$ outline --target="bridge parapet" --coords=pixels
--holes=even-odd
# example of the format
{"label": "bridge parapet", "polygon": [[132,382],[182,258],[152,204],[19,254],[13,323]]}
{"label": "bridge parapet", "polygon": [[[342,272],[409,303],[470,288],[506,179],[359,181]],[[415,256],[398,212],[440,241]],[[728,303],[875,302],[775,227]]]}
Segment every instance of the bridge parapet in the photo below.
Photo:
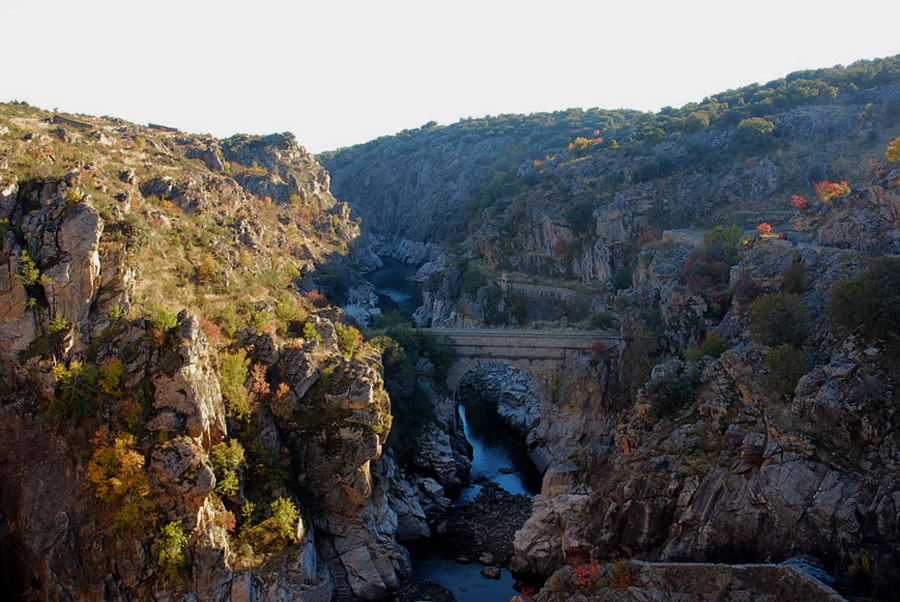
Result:
{"label": "bridge parapet", "polygon": [[566,362],[587,354],[595,341],[600,340],[609,345],[616,344],[621,340],[617,333],[606,331],[566,331],[514,329],[460,329],[430,328],[423,330],[442,337],[455,351],[456,359],[447,376],[447,387],[455,392],[464,375],[482,364],[496,362],[507,364],[524,371],[529,374],[545,396],[551,391],[553,374],[557,373]]}

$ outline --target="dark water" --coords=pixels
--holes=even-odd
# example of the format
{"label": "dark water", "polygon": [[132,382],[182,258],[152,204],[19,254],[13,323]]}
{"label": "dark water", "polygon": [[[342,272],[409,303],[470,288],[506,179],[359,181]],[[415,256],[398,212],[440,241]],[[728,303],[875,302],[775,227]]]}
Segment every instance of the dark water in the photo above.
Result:
{"label": "dark water", "polygon": [[379,302],[379,306],[384,314],[397,309],[409,317],[422,303],[421,283],[407,280],[418,271],[415,266],[403,263],[387,257],[382,257],[383,267],[366,275],[366,279],[374,285]]}
{"label": "dark water", "polygon": [[[477,496],[480,486],[474,481],[486,479],[497,483],[510,493],[532,495],[540,491],[541,476],[530,462],[524,442],[503,423],[495,412],[482,405],[466,406],[459,404],[466,437],[473,447],[472,484],[462,491],[457,502],[465,502]],[[431,542],[425,541],[410,547],[413,566],[413,581],[435,581],[452,591],[458,602],[506,602],[518,593],[513,588],[515,581],[509,571],[504,569],[499,580],[487,579],[480,574],[482,565],[478,563],[460,564],[453,557],[446,555]],[[383,257],[384,267],[366,276],[375,287],[380,309],[385,313],[397,309],[409,316],[422,304],[421,284],[407,280],[415,273],[416,267]],[[513,472],[506,474],[501,468],[512,468]]]}
{"label": "dark water", "polygon": [[[511,493],[529,495],[540,493],[541,476],[528,458],[526,446],[517,435],[502,422],[495,412],[484,406],[475,405],[467,406],[461,403],[459,407],[466,436],[473,448],[472,484],[463,489],[456,502],[470,501],[477,496],[480,486],[474,482],[485,478],[495,482]],[[413,553],[413,580],[433,580],[452,591],[458,602],[506,602],[518,593],[512,588],[516,581],[508,570],[503,569],[500,580],[485,579],[480,573],[482,565],[476,562],[467,565],[459,564],[451,556],[442,554],[440,550],[422,548]],[[499,469],[508,467],[515,468],[514,472],[507,474]]]}
{"label": "dark water", "polygon": [[[459,407],[466,436],[473,448],[473,458],[471,475],[473,483],[485,478],[496,483],[512,494],[534,495],[540,492],[542,476],[533,465],[528,455],[526,446],[519,435],[513,432],[499,417],[494,410],[484,405],[474,404],[467,404],[463,401]],[[478,488],[477,484],[465,489],[461,495],[461,501],[472,499],[477,495]],[[513,468],[514,472],[508,473],[508,468]]]}
{"label": "dark water", "polygon": [[507,602],[518,593],[513,588],[515,581],[508,570],[503,569],[499,580],[488,579],[479,574],[483,566],[476,562],[469,564],[459,564],[454,560],[441,555],[438,550],[415,551],[412,556],[414,581],[435,581],[451,591],[458,602]]}

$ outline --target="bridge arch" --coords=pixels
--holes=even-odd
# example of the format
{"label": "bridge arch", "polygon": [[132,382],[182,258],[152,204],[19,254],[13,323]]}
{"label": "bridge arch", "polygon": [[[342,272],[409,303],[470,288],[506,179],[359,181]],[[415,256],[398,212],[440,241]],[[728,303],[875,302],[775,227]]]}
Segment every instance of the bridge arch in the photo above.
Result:
{"label": "bridge arch", "polygon": [[550,396],[553,386],[553,376],[559,372],[567,361],[589,354],[592,345],[599,339],[607,345],[615,344],[620,340],[617,334],[606,332],[560,331],[516,329],[453,329],[432,328],[424,329],[441,337],[444,343],[453,347],[456,358],[447,375],[447,388],[455,394],[464,375],[482,365],[490,363],[503,363],[523,371],[530,376],[542,395]]}

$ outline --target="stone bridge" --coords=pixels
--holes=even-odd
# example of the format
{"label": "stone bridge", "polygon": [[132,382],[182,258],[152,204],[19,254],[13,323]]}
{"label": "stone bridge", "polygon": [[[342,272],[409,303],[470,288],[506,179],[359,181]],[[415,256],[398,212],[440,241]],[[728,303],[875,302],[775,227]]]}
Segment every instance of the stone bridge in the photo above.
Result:
{"label": "stone bridge", "polygon": [[523,371],[530,376],[543,394],[549,394],[553,375],[557,373],[566,362],[589,353],[589,349],[596,340],[602,340],[607,346],[620,342],[619,333],[592,331],[563,331],[516,329],[461,329],[427,328],[421,329],[439,336],[455,350],[456,359],[447,375],[447,388],[455,393],[465,374],[480,365],[493,362],[508,364]]}

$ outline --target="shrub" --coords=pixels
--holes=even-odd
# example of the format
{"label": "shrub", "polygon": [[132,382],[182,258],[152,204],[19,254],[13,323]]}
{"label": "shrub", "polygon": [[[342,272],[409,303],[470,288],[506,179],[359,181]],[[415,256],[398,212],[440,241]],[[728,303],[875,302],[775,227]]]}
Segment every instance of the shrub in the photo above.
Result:
{"label": "shrub", "polygon": [[201,262],[197,270],[197,280],[201,283],[207,283],[211,284],[217,282],[220,276],[221,268],[211,253],[206,253],[202,258]]}
{"label": "shrub", "polygon": [[481,288],[487,285],[487,278],[480,269],[475,265],[470,265],[466,270],[463,276],[463,290],[467,296],[474,297],[480,287]]}
{"label": "shrub", "polygon": [[614,290],[623,290],[629,288],[632,284],[633,277],[631,269],[626,265],[621,265],[615,272],[611,280],[611,285]]}
{"label": "shrub", "polygon": [[589,326],[594,329],[601,330],[613,329],[616,326],[617,322],[615,315],[609,312],[600,311],[592,314],[589,320]]}
{"label": "shrub", "polygon": [[161,302],[154,302],[147,305],[144,309],[144,318],[152,327],[157,329],[163,333],[165,333],[173,328],[177,325],[177,314],[174,309]]}
{"label": "shrub", "polygon": [[806,352],[785,343],[774,348],[767,353],[765,359],[765,364],[768,370],[765,383],[774,391],[782,395],[789,394],[794,390],[799,379],[811,369],[810,363]]}
{"label": "shrub", "polygon": [[607,345],[600,339],[595,339],[591,344],[588,350],[593,356],[597,356],[607,349]]}
{"label": "shrub", "polygon": [[892,162],[896,162],[900,161],[900,136],[890,143],[886,150],[884,155],[886,160]]}
{"label": "shrub", "polygon": [[350,357],[355,353],[362,343],[362,336],[359,331],[355,327],[344,324],[340,322],[335,322],[335,327],[337,338],[338,347],[344,356]]}
{"label": "shrub", "polygon": [[833,322],[848,329],[860,328],[865,335],[873,339],[880,338],[892,344],[900,341],[900,258],[882,257],[873,261],[867,270],[854,278],[838,283],[832,292],[828,307],[828,315]]}
{"label": "shrub", "polygon": [[377,317],[373,324],[373,328],[378,329],[384,329],[396,326],[404,325],[409,326],[410,322],[406,315],[398,310],[393,310]]}
{"label": "shrub", "polygon": [[323,341],[323,337],[321,334],[312,322],[305,322],[303,329],[303,338],[310,341]]}
{"label": "shrub", "polygon": [[696,390],[700,383],[699,373],[693,369],[686,371],[652,379],[645,385],[644,391],[651,404],[652,415],[656,419],[672,414],[693,401]]}
{"label": "shrub", "polygon": [[244,449],[238,440],[233,439],[228,442],[222,442],[212,447],[210,451],[210,457],[217,480],[215,491],[221,495],[228,497],[236,494],[239,489],[239,479],[237,473],[238,468],[244,460]]}
{"label": "shrub", "polygon": [[749,148],[764,148],[770,140],[776,128],[775,124],[765,118],[759,117],[754,117],[741,120],[738,124],[737,129],[737,138]]}
{"label": "shrub", "polygon": [[739,246],[743,237],[743,232],[736,224],[729,227],[718,226],[704,233],[704,251],[709,261],[719,261],[727,263],[730,265],[737,261]]}
{"label": "shrub", "polygon": [[760,296],[753,304],[751,310],[751,328],[754,335],[761,344],[773,347],[786,343],[799,347],[807,335],[809,315],[808,308],[798,295],[781,293]]}
{"label": "shrub", "polygon": [[267,523],[266,527],[274,536],[288,542],[297,541],[296,533],[297,523],[300,514],[293,501],[287,498],[279,497],[269,505],[273,516],[264,523]]}
{"label": "shrub", "polygon": [[689,349],[684,352],[684,359],[689,362],[695,362],[703,357],[708,356],[714,358],[720,357],[722,353],[730,347],[730,342],[726,339],[713,332],[709,332],[704,339],[696,349]]}
{"label": "shrub", "polygon": [[306,298],[317,308],[324,308],[329,306],[330,302],[328,298],[324,294],[320,293],[316,288],[305,293]]}
{"label": "shrub", "polygon": [[22,250],[19,259],[19,269],[16,275],[16,279],[25,287],[34,286],[40,283],[40,271],[37,265],[27,250]]}
{"label": "shrub", "polygon": [[247,418],[250,412],[250,405],[248,392],[244,385],[247,380],[250,362],[246,350],[242,348],[232,353],[227,351],[220,353],[220,365],[219,378],[223,395],[225,399],[227,408],[230,414],[239,419]]}
{"label": "shrub", "polygon": [[762,288],[743,270],[740,271],[733,287],[733,298],[737,303],[739,309],[744,310],[752,304],[762,293]]}
{"label": "shrub", "polygon": [[123,362],[118,358],[110,358],[101,365],[99,373],[99,386],[102,391],[108,395],[117,397],[122,395],[122,385],[126,372]]}
{"label": "shrub", "polygon": [[847,182],[843,181],[839,183],[827,181],[814,182],[814,188],[819,200],[827,203],[838,197],[850,194],[851,190]]}
{"label": "shrub", "polygon": [[189,574],[189,566],[185,549],[187,538],[182,528],[180,521],[170,522],[164,526],[156,540],[158,551],[157,564],[164,579],[171,582],[187,582]]}
{"label": "shrub", "polygon": [[285,324],[289,333],[299,332],[302,324],[308,316],[308,313],[298,300],[288,295],[284,295],[279,299],[275,308],[275,316],[281,323]]}
{"label": "shrub", "polygon": [[48,334],[53,335],[65,333],[71,328],[72,324],[66,320],[62,314],[57,312],[53,315],[48,324]]}
{"label": "shrub", "polygon": [[806,290],[805,273],[805,268],[803,262],[795,261],[782,273],[782,278],[781,291],[785,293],[797,294],[801,294]]}

